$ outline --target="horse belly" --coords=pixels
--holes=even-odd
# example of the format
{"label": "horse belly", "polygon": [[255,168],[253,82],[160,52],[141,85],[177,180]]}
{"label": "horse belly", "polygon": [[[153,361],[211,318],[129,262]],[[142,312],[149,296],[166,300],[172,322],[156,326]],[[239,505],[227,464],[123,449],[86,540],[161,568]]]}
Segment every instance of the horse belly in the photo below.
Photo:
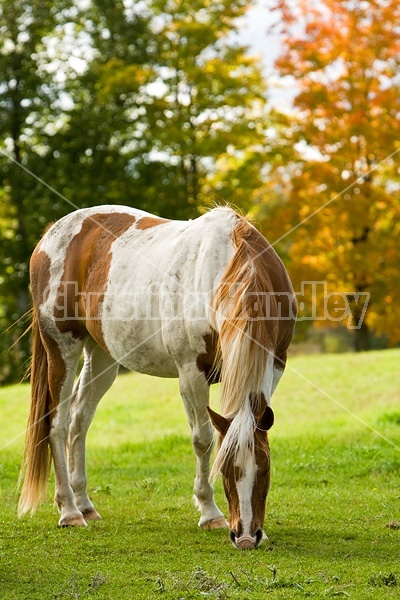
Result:
{"label": "horse belly", "polygon": [[109,354],[121,365],[130,370],[145,374],[169,378],[179,377],[175,362],[163,344],[161,323],[152,321],[140,321],[110,320],[103,322],[103,335]]}

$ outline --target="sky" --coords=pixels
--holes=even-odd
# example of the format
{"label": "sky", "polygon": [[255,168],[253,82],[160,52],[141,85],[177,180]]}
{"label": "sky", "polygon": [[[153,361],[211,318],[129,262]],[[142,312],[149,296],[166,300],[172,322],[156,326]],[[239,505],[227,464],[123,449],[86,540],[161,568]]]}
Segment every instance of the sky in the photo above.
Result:
{"label": "sky", "polygon": [[248,10],[245,16],[242,20],[241,39],[245,44],[250,46],[252,52],[261,56],[267,72],[272,69],[274,61],[278,56],[280,47],[278,36],[267,33],[268,27],[277,20],[277,16],[272,13],[268,7],[269,3],[268,0],[256,0],[253,7]]}
{"label": "sky", "polygon": [[239,38],[242,43],[249,46],[249,53],[255,56],[259,56],[262,61],[264,75],[269,85],[268,101],[270,105],[281,110],[290,109],[292,105],[292,99],[294,95],[294,90],[289,78],[285,81],[278,77],[274,69],[274,62],[278,56],[281,48],[279,35],[270,33],[266,30],[277,20],[277,15],[269,9],[270,0],[255,0],[253,7],[249,9],[242,21]]}

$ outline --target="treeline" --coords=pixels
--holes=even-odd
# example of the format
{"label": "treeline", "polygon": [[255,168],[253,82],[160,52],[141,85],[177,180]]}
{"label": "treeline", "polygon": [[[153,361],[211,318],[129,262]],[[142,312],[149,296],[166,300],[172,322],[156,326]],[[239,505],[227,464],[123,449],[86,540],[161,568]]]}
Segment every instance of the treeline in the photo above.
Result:
{"label": "treeline", "polygon": [[[400,325],[392,311],[399,288],[395,250],[400,215],[398,159],[399,81],[397,73],[400,53],[395,27],[398,9],[395,0],[372,0],[360,3],[325,0],[307,8],[300,2],[294,14],[294,3],[281,0],[274,2],[283,50],[277,66],[282,76],[296,80],[295,113],[288,115],[267,109],[268,89],[258,60],[250,57],[238,40],[238,20],[250,6],[245,0],[141,0],[0,0],[0,332],[0,383],[18,380],[30,353],[28,336],[9,349],[30,322],[24,319],[9,329],[29,308],[28,264],[30,255],[46,225],[74,209],[104,203],[132,205],[170,218],[193,218],[216,202],[228,201],[254,217],[270,240],[278,243],[298,290],[302,280],[328,280],[329,290],[372,293],[364,328],[355,336],[360,350],[368,347],[370,330],[386,335],[392,344],[400,340]],[[350,188],[337,202],[334,197],[346,187]],[[328,206],[311,217],[318,208],[332,200]],[[306,218],[304,225],[290,231]]]}
{"label": "treeline", "polygon": [[[199,0],[128,2],[117,0],[68,1],[2,0],[0,6],[0,220],[2,246],[0,270],[0,329],[2,333],[29,308],[28,277],[29,257],[45,226],[75,208],[108,203],[127,204],[173,218],[195,218],[200,210],[224,198],[247,210],[251,204],[251,191],[260,181],[260,172],[264,159],[258,150],[264,139],[265,121],[265,86],[258,65],[236,41],[237,18],[244,14],[247,3],[242,0],[218,0],[208,3]],[[8,349],[27,325],[23,321],[1,336],[0,380],[4,382],[17,379],[29,354],[29,340],[23,338],[10,353]]]}

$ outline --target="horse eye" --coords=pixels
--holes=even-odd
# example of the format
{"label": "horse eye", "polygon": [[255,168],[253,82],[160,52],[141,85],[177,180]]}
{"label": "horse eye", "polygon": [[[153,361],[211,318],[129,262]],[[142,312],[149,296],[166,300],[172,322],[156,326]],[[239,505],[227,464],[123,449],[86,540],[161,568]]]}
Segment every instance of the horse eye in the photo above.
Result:
{"label": "horse eye", "polygon": [[269,463],[265,462],[263,462],[263,464],[257,468],[257,476],[261,478],[262,478],[266,477],[269,473],[270,471],[270,467]]}

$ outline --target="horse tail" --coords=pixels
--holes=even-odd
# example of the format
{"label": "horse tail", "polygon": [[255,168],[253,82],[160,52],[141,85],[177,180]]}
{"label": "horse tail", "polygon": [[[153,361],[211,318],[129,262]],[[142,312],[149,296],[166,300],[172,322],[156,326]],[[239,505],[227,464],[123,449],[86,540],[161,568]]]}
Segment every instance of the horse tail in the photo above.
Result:
{"label": "horse tail", "polygon": [[[275,347],[277,331],[276,322],[268,317],[275,313],[276,302],[271,294],[272,286],[267,268],[267,257],[272,248],[259,232],[240,215],[232,235],[235,252],[227,267],[220,284],[213,297],[213,306],[218,332],[218,342],[216,364],[215,368],[221,371],[221,413],[232,422],[215,459],[212,472],[214,476],[219,472],[227,457],[233,453],[238,454],[248,449],[254,436],[255,419],[254,413],[258,414],[261,410],[261,388],[266,369],[268,354]],[[245,455],[237,458],[241,463],[245,459]]]}
{"label": "horse tail", "polygon": [[49,410],[50,404],[50,398],[48,380],[48,360],[46,350],[43,344],[39,329],[37,313],[34,308],[32,321],[33,337],[33,342],[31,366],[31,398],[26,435],[23,462],[20,477],[20,483],[23,479],[23,484],[18,506],[18,515],[21,516],[29,511],[34,513],[37,507],[44,499],[46,487],[50,472],[51,462],[51,455],[49,446],[50,416]]}

